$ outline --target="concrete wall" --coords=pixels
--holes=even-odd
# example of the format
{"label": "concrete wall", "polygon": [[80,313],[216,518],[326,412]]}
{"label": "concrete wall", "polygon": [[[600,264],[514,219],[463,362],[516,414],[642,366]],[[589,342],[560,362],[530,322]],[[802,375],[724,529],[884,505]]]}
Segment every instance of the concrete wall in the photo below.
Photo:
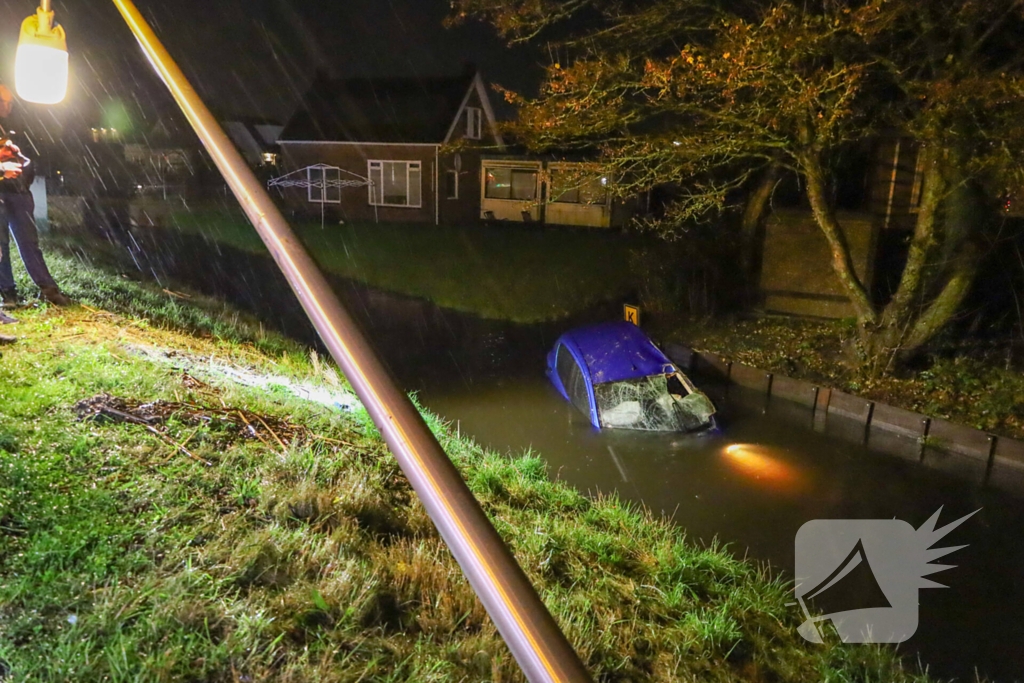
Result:
{"label": "concrete wall", "polygon": [[[855,312],[831,266],[832,259],[828,244],[809,210],[778,210],[771,215],[766,224],[763,263],[760,286],[764,297],[764,306],[767,311],[794,315],[827,318],[853,317]],[[839,221],[852,255],[855,271],[870,292],[877,244],[877,225],[870,214],[839,213]]]}
{"label": "concrete wall", "polygon": [[724,381],[764,394],[766,399],[781,400],[804,406],[805,410],[793,413],[807,419],[806,426],[834,437],[864,445],[875,451],[917,462],[923,466],[943,471],[963,479],[1024,496],[1024,441],[994,435],[975,429],[845,393],[837,390],[732,362],[715,354],[694,351],[678,345],[669,344],[664,347],[666,353],[681,369]]}

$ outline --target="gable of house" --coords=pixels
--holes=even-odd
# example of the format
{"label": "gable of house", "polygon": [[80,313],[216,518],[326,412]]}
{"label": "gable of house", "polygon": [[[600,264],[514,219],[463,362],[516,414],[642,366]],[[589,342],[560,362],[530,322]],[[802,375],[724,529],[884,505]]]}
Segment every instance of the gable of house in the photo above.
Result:
{"label": "gable of house", "polygon": [[248,162],[253,165],[257,165],[263,162],[265,153],[276,151],[278,139],[284,127],[270,122],[241,119],[234,119],[223,122],[223,127],[226,133]]}
{"label": "gable of house", "polygon": [[498,128],[495,115],[486,85],[478,72],[472,80],[449,127],[443,140],[444,144],[453,144],[465,141],[479,141],[488,146],[503,150],[504,142]]}
{"label": "gable of house", "polygon": [[478,73],[467,73],[454,78],[357,78],[334,80],[316,77],[298,111],[282,132],[281,141],[326,142],[382,142],[412,144],[441,144],[449,137],[457,119],[463,116],[469,102],[475,102],[486,121],[487,131],[494,131],[494,113],[486,101],[486,92]]}
{"label": "gable of house", "polygon": [[280,137],[281,142],[384,143],[395,144],[442,144],[458,138],[461,119],[463,135],[467,130],[465,121],[479,111],[481,136],[497,137],[496,125],[485,87],[479,74],[467,72],[457,77],[409,78],[356,78],[331,80],[319,77],[314,81],[299,110],[288,123]]}

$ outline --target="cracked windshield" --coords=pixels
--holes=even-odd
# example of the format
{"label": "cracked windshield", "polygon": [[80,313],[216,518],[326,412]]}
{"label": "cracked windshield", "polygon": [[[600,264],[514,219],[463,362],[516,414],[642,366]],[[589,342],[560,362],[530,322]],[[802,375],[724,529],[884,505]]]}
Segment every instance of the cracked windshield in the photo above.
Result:
{"label": "cracked windshield", "polygon": [[1024,4],[1019,0],[706,0],[0,0],[0,681],[359,681],[1011,683],[1024,680],[1024,51]]}

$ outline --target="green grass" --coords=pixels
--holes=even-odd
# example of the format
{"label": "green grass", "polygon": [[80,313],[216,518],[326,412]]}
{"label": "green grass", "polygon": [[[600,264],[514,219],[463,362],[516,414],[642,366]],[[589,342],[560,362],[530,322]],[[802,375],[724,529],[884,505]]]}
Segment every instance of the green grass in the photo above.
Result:
{"label": "green grass", "polygon": [[[211,301],[188,304],[54,256],[52,262],[68,290],[107,310],[45,308],[19,312],[18,344],[4,348],[0,368],[0,667],[14,681],[521,681],[522,676],[364,411],[340,414],[284,395],[218,382],[215,394],[188,381],[168,364],[186,354],[337,386],[330,370]],[[612,498],[592,499],[548,478],[543,460],[530,453],[513,459],[485,451],[428,414],[429,422],[597,681],[926,681],[907,672],[889,648],[808,645],[795,633],[801,614],[787,605],[790,587],[721,549],[693,545],[680,528]],[[143,401],[162,399],[236,406],[303,425],[317,436],[285,449],[182,420],[167,423],[168,438],[214,464],[206,468],[139,426],[77,420],[74,403],[102,392]],[[138,352],[144,347],[172,352],[165,363]]]}
{"label": "green grass", "polygon": [[[363,282],[383,290],[426,299],[440,306],[489,318],[527,323],[559,319],[600,303],[623,300],[642,288],[630,265],[634,255],[654,248],[650,240],[594,231],[540,230],[517,226],[492,227],[481,225],[465,227],[436,226],[428,224],[328,224],[323,230],[319,223],[296,222],[294,226],[301,240],[324,271]],[[252,253],[267,253],[257,234],[242,215],[230,212],[196,211],[176,213],[170,221],[174,229],[208,238]]]}

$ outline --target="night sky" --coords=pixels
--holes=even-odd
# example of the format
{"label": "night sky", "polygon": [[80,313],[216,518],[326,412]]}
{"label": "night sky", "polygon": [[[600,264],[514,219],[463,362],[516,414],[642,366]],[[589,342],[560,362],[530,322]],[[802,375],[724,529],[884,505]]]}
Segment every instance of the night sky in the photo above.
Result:
{"label": "night sky", "polygon": [[[486,80],[522,90],[539,80],[541,53],[528,48],[509,49],[489,27],[475,23],[448,30],[442,25],[449,3],[441,0],[135,0],[212,110],[220,116],[266,117],[284,122],[293,111],[317,68],[337,76],[427,76],[459,73],[467,61],[479,65]],[[106,125],[143,130],[174,106],[110,0],[55,0],[54,8],[68,35],[72,74],[68,99],[58,107],[24,107],[22,113],[55,136],[66,126]],[[0,0],[0,79],[13,85],[14,57],[20,22],[35,10],[35,0]]]}

